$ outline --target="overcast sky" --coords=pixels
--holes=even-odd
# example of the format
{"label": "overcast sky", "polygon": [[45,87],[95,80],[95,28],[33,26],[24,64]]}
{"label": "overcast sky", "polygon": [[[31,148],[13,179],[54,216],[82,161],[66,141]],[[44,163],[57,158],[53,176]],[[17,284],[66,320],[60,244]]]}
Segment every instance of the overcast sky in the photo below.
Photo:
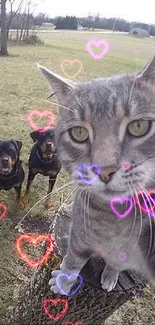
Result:
{"label": "overcast sky", "polygon": [[54,0],[56,1],[48,0],[39,0],[40,3],[37,9],[37,12],[42,12],[46,13],[52,17],[58,16],[73,15],[79,16],[77,17],[87,16],[89,12],[92,14],[100,13],[101,16],[107,17],[118,17],[123,18],[129,21],[138,21],[142,22],[155,24],[155,0],[113,0]]}

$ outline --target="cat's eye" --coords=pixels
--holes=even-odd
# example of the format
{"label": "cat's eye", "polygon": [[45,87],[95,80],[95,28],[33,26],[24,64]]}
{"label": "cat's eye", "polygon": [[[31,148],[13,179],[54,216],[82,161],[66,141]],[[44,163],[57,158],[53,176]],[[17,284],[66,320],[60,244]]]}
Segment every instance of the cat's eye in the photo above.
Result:
{"label": "cat's eye", "polygon": [[140,119],[142,120],[137,120],[133,121],[129,124],[127,130],[128,128],[128,132],[132,135],[136,137],[140,137],[145,135],[150,130],[151,122],[151,121]]}
{"label": "cat's eye", "polygon": [[77,127],[74,127],[69,130],[72,137],[75,141],[79,142],[83,142],[87,140],[89,136],[88,130],[86,128],[79,126],[75,126]]}

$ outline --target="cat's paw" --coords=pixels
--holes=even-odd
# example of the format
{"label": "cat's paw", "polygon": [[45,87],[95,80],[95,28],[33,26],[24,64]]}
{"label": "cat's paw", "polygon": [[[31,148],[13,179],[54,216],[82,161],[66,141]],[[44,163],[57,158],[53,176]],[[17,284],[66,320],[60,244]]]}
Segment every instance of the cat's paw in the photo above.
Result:
{"label": "cat's paw", "polygon": [[52,277],[49,282],[50,287],[51,291],[52,291],[56,294],[70,295],[68,294],[70,293],[72,286],[76,283],[78,275],[79,274],[70,274],[63,269],[59,270],[56,270],[52,272]]}
{"label": "cat's paw", "polygon": [[112,268],[105,267],[105,268],[101,276],[101,279],[102,289],[109,291],[108,292],[112,291],[115,287],[117,283],[119,275],[119,272],[116,271],[111,269]]}

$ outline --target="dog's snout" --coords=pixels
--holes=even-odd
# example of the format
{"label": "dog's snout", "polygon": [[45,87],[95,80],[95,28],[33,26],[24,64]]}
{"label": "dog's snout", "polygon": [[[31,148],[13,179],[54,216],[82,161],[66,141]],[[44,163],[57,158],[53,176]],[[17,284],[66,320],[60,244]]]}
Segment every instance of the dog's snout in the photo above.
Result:
{"label": "dog's snout", "polygon": [[8,163],[9,162],[9,158],[7,156],[3,156],[2,159],[2,163]]}
{"label": "dog's snout", "polygon": [[46,144],[47,149],[48,148],[51,148],[51,144],[52,144],[49,140]]}

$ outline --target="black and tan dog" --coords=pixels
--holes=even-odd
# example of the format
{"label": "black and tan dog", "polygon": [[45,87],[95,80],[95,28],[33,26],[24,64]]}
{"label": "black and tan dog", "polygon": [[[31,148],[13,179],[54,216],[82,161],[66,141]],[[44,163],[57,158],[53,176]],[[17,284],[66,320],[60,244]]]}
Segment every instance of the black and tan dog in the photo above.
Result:
{"label": "black and tan dog", "polygon": [[23,207],[23,205],[21,199],[21,190],[23,181],[25,176],[24,171],[22,167],[22,163],[19,158],[20,152],[22,146],[22,142],[20,141],[11,140],[9,141],[0,141],[0,190],[4,189],[5,190],[9,190],[12,188],[14,188],[16,192],[17,196],[17,200],[16,205],[17,203],[17,208],[19,208]]}
{"label": "black and tan dog", "polygon": [[[58,155],[55,144],[55,129],[54,127],[47,130],[48,131],[40,132],[43,130],[41,129],[31,132],[30,135],[34,142],[35,142],[31,150],[31,151],[28,163],[29,169],[27,184],[26,191],[23,199],[25,203],[25,204],[29,201],[28,200],[30,189],[31,184],[34,178],[38,173],[43,175],[45,176],[49,176],[49,185],[47,194],[51,193],[55,183],[58,173],[60,172],[61,166],[60,162],[58,158]],[[46,201],[45,202],[45,206],[48,210],[51,206],[51,202],[50,197],[47,197]]]}

